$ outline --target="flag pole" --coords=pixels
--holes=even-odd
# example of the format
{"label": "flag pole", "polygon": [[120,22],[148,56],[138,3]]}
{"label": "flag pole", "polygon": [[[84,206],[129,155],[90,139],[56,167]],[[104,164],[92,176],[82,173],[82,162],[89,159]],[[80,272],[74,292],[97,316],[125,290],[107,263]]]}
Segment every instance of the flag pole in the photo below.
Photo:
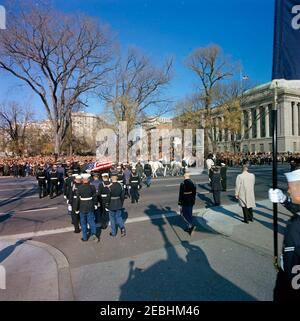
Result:
{"label": "flag pole", "polygon": [[[272,175],[272,185],[273,189],[277,189],[278,185],[277,174],[277,151],[278,135],[277,131],[278,109],[278,83],[279,82],[275,81],[274,92],[274,101],[272,105],[272,146],[273,159],[272,166],[273,164]],[[278,270],[278,205],[277,203],[273,203],[273,220],[274,242],[274,265],[276,270]]]}

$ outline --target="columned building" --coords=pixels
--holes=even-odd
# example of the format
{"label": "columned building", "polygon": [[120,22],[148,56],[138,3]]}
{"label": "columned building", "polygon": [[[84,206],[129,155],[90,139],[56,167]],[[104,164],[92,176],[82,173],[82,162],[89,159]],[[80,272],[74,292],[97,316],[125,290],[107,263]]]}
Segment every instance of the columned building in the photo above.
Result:
{"label": "columned building", "polygon": [[[272,82],[259,86],[244,92],[242,99],[241,110],[241,135],[233,135],[225,130],[218,129],[218,123],[223,121],[221,114],[215,114],[216,124],[216,144],[218,152],[230,151],[234,151],[234,143],[238,143],[240,151],[253,153],[268,152],[272,152],[272,107],[274,103],[274,89],[270,88]],[[294,81],[278,80],[278,152],[300,152],[300,81]]]}

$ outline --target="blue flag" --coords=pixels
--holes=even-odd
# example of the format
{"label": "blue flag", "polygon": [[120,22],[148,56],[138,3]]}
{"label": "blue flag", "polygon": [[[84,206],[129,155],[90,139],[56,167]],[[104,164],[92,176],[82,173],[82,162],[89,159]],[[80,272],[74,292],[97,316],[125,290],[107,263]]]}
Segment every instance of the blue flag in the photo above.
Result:
{"label": "blue flag", "polygon": [[273,72],[272,79],[300,80],[300,0],[276,0],[275,17],[274,53],[273,62]]}

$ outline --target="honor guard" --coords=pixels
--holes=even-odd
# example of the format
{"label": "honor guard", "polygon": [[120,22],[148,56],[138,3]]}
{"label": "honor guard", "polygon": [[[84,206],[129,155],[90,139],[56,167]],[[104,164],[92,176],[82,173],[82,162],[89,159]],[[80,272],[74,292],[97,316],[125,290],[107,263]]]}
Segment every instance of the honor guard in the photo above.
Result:
{"label": "honor guard", "polygon": [[112,172],[112,183],[110,186],[110,191],[108,200],[109,218],[110,218],[111,230],[110,235],[114,238],[117,234],[117,225],[120,227],[121,231],[121,235],[123,238],[126,234],[126,232],[122,216],[123,205],[125,197],[125,193],[123,188],[122,186],[118,181],[118,173],[116,172]]}
{"label": "honor guard", "polygon": [[274,301],[278,302],[285,301],[296,301],[300,302],[300,170],[296,170],[292,172],[285,174],[288,182],[288,198],[280,189],[269,189],[269,198],[272,203],[280,203],[288,209],[294,216],[289,221],[287,225],[284,237],[280,268],[277,277],[276,285],[274,291]]}
{"label": "honor guard", "polygon": [[99,187],[101,183],[101,181],[99,179],[99,173],[94,173],[92,174],[93,180],[91,181],[91,185],[95,186],[97,197],[97,201],[96,206],[97,204],[97,209],[95,209],[95,222],[97,227],[100,227],[100,215],[101,217],[100,208],[100,200],[98,192],[99,191]]}
{"label": "honor guard", "polygon": [[57,166],[55,165],[54,164],[52,168],[49,172],[50,186],[50,198],[53,199],[53,194],[55,191],[55,195],[58,196],[59,179],[59,175],[57,171]]}
{"label": "honor guard", "polygon": [[121,183],[122,188],[124,185],[124,177],[121,165],[118,165],[117,168],[117,181],[120,185]]}
{"label": "honor guard", "polygon": [[82,182],[82,179],[80,175],[75,174],[72,178],[74,180],[72,186],[68,191],[67,195],[68,203],[68,210],[71,214],[72,223],[74,227],[74,233],[80,233],[79,222],[80,224],[80,218],[78,214],[76,213],[77,195],[77,191]]}
{"label": "honor guard", "polygon": [[108,215],[109,217],[108,203],[110,191],[110,185],[109,174],[107,173],[103,173],[102,176],[102,181],[100,185],[99,186],[98,194],[98,198],[100,201],[101,224],[101,229],[106,229],[108,224]]}
{"label": "honor guard", "polygon": [[94,211],[97,209],[97,196],[95,186],[90,184],[90,174],[82,174],[82,184],[78,188],[76,194],[77,198],[76,199],[76,203],[75,212],[80,215],[80,221],[82,232],[82,241],[85,242],[88,240],[87,227],[88,223],[91,230],[91,240],[96,241],[94,242],[99,242],[99,239],[96,234],[96,228]]}
{"label": "honor guard", "polygon": [[39,198],[45,197],[47,195],[46,178],[46,172],[43,165],[41,164],[40,164],[36,174],[36,178],[38,182]]}
{"label": "honor guard", "polygon": [[141,185],[140,180],[140,178],[136,171],[136,168],[132,168],[132,174],[130,178],[130,189],[131,199],[131,203],[138,203],[140,195],[139,194],[139,190]]}
{"label": "honor guard", "polygon": [[68,199],[68,196],[71,191],[74,181],[73,171],[70,168],[67,172],[67,175],[64,181],[64,198],[67,199]]}

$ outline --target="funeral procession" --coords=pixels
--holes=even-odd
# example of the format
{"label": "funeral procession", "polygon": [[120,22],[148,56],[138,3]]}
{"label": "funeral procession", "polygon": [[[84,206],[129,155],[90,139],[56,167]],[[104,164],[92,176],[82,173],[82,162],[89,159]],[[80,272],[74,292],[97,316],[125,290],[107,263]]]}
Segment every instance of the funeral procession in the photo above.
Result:
{"label": "funeral procession", "polygon": [[[91,301],[99,303],[91,306],[61,306],[70,319],[81,314],[91,319],[109,317],[122,320],[143,317],[200,317],[202,304],[208,301],[261,302],[286,303],[300,301],[300,0],[197,1],[193,0],[99,0],[95,1],[21,0],[0,1],[0,310],[19,314],[18,301],[25,301],[29,304],[35,301]],[[62,317],[54,305],[38,313]],[[37,314],[34,306],[21,316]]]}

